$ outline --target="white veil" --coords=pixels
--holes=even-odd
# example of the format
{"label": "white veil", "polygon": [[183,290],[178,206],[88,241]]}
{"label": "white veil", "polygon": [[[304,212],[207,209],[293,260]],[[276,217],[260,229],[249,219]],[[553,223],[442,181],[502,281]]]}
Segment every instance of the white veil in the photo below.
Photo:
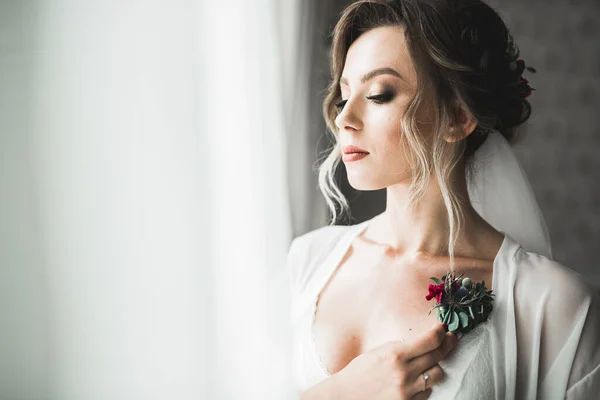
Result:
{"label": "white veil", "polygon": [[473,207],[486,221],[496,229],[505,233],[522,245],[524,249],[547,257],[552,259],[552,250],[547,226],[528,179],[507,140],[497,131],[492,131],[483,144],[476,152],[474,156],[474,174],[468,178],[468,190]]}

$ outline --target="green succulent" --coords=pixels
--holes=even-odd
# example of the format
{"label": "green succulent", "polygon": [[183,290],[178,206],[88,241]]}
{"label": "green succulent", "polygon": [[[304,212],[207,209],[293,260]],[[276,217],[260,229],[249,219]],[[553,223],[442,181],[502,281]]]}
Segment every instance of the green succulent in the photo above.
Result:
{"label": "green succulent", "polygon": [[[429,278],[438,285],[437,291],[441,291],[441,286],[443,282],[443,292],[441,296],[441,301],[436,304],[430,311],[436,310],[438,320],[446,326],[448,331],[466,333],[470,331],[478,325],[487,320],[493,308],[494,295],[492,290],[488,290],[485,285],[485,280],[474,285],[469,277],[462,278],[462,274],[456,278],[452,273],[448,273],[440,279],[434,277]],[[456,292],[460,289],[462,289],[457,297]]]}

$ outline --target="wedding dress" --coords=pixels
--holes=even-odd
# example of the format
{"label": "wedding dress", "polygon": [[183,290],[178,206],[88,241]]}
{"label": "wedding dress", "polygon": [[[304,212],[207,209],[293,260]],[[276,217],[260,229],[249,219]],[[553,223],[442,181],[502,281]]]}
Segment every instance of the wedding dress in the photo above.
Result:
{"label": "wedding dress", "polygon": [[[527,180],[508,144],[498,135],[491,135],[476,155],[479,175],[470,182],[469,192],[476,210],[495,228],[504,233],[505,237],[493,264],[494,309],[487,321],[460,338],[458,344],[449,357],[440,363],[446,375],[444,382],[434,386],[430,399],[505,399],[600,399],[600,298],[577,273],[552,260],[547,229]],[[315,347],[313,324],[318,296],[339,266],[355,238],[367,228],[370,220],[353,226],[326,226],[293,239],[288,255],[287,265],[292,300],[291,321],[293,328],[293,375],[299,394],[328,377],[328,372]],[[504,203],[519,209],[502,209]]]}

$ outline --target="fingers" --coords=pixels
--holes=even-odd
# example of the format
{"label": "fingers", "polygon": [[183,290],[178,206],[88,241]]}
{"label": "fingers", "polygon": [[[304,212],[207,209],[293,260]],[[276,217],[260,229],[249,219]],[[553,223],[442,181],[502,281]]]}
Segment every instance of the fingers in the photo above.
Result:
{"label": "fingers", "polygon": [[427,390],[423,392],[419,392],[413,396],[411,400],[425,400],[429,398],[431,394],[432,390],[430,389]]}
{"label": "fingers", "polygon": [[418,374],[428,369],[447,357],[451,350],[456,346],[458,339],[454,333],[448,332],[445,334],[441,344],[439,347],[419,356],[412,359],[408,364],[409,370],[414,371]]}
{"label": "fingers", "polygon": [[[416,396],[421,393],[427,393],[427,392],[431,393],[431,389],[436,385],[443,382],[445,374],[440,366],[437,364],[417,376],[414,382],[412,389]],[[424,378],[424,374],[427,374],[428,378],[426,381]],[[422,397],[428,399],[429,395],[428,393],[427,397]],[[412,397],[414,398],[419,398],[421,397]]]}
{"label": "fingers", "polygon": [[433,327],[422,336],[413,342],[410,347],[407,351],[406,355],[409,360],[436,349],[441,345],[444,339],[446,332],[443,324],[437,324]]}

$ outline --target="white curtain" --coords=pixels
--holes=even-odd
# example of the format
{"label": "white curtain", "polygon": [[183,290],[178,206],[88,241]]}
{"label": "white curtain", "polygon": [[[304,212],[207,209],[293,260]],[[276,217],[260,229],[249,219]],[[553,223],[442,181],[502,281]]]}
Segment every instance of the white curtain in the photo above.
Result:
{"label": "white curtain", "polygon": [[289,136],[302,135],[302,128],[294,130],[286,116],[302,120],[302,110],[294,109],[295,69],[305,61],[299,59],[301,25],[307,23],[300,0],[281,3],[273,0],[188,1],[59,0],[0,2],[0,146],[1,178],[0,305],[0,399],[88,400],[211,399],[293,399],[289,370],[288,300],[285,261],[292,230],[286,150]]}

